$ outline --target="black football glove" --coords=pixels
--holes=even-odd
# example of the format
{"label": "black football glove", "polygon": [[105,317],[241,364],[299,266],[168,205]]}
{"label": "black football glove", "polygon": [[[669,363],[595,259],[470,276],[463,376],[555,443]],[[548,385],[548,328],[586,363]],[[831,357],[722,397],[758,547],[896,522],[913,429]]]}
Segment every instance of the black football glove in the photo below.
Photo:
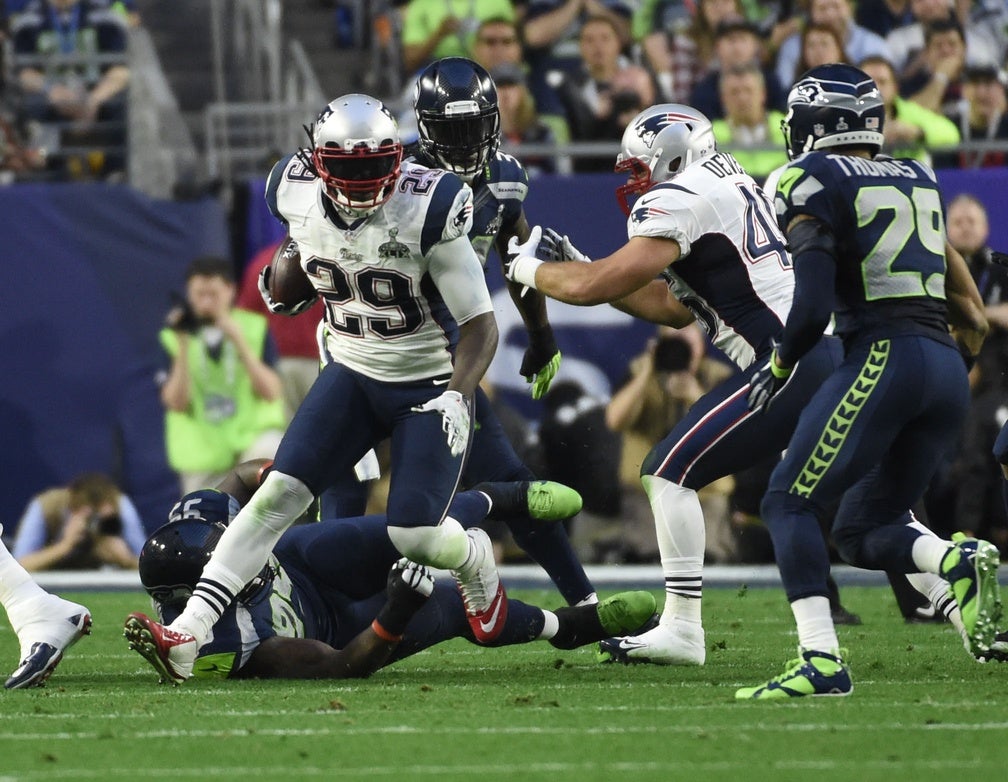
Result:
{"label": "black football glove", "polygon": [[557,373],[561,362],[561,354],[559,350],[551,327],[548,325],[543,328],[529,332],[529,345],[524,354],[520,369],[520,373],[532,387],[532,399],[540,399],[547,393],[550,385]]}
{"label": "black football glove", "polygon": [[764,412],[768,409],[774,398],[787,382],[793,370],[792,368],[783,369],[777,366],[775,361],[779,344],[775,341],[768,361],[755,372],[750,381],[750,391],[747,398],[747,403],[750,410]]}
{"label": "black football glove", "polygon": [[406,558],[402,558],[395,563],[390,571],[386,588],[386,602],[375,620],[391,635],[401,636],[406,626],[417,611],[422,607],[433,592],[434,580],[427,568]]}

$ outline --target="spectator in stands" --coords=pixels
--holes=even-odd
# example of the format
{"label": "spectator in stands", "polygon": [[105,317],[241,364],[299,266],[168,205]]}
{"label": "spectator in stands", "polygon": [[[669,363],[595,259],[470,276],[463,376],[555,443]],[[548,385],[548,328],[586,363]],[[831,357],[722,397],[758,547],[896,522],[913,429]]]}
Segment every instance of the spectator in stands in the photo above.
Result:
{"label": "spectator in stands", "polygon": [[69,485],[51,488],[31,499],[18,525],[12,554],[27,571],[66,569],[91,569],[105,566],[136,569],[138,556],[147,535],[136,508],[128,497],[122,493],[110,478],[100,473],[87,473],[76,478]]}
{"label": "spectator in stands", "polygon": [[884,135],[885,139],[884,152],[897,157],[910,157],[931,164],[930,150],[956,146],[960,140],[960,134],[954,123],[947,118],[899,96],[894,67],[883,58],[868,58],[857,65],[874,80],[877,85],[885,107]]}
{"label": "spectator in stands", "polygon": [[243,274],[236,304],[241,309],[258,313],[266,318],[270,333],[275,341],[278,354],[276,369],[282,382],[284,404],[287,421],[291,418],[319,373],[319,350],[315,332],[323,314],[323,304],[319,300],[310,308],[295,318],[271,313],[263,300],[258,288],[258,276],[261,270],[270,263],[283,242],[278,242],[261,250],[250,260]]}
{"label": "spectator in stands", "polygon": [[[655,101],[655,90],[649,74],[642,68],[632,64],[621,55],[618,29],[608,17],[595,17],[585,22],[580,32],[581,66],[578,71],[568,74],[560,85],[559,92],[565,108],[573,139],[590,141],[619,140],[627,123],[641,110]],[[576,171],[611,171],[613,163],[613,155],[598,158],[579,158],[573,163]]]}
{"label": "spectator in stands", "polygon": [[549,130],[550,137],[560,143],[564,143],[569,140],[569,132],[563,106],[558,97],[552,90],[543,92],[537,97],[528,90],[528,76],[522,56],[522,50],[517,23],[503,19],[490,19],[482,23],[477,31],[471,58],[492,73],[502,66],[507,66],[506,70],[513,75],[515,66],[520,67],[522,74],[522,85],[531,96],[532,106],[537,115],[537,124],[545,125]]}
{"label": "spectator in stands", "polygon": [[556,89],[566,73],[580,68],[580,33],[585,22],[590,18],[603,18],[608,20],[616,31],[620,49],[630,43],[630,23],[636,0],[530,0],[521,24],[522,36],[526,47],[525,56],[530,66],[529,86],[540,110],[551,112],[556,100]]}
{"label": "spectator in stands", "polygon": [[885,38],[895,29],[913,23],[914,17],[911,8],[911,0],[858,0],[855,13],[855,21],[861,26]]}
{"label": "spectator in stands", "polygon": [[[823,25],[834,29],[843,42],[844,53],[848,62],[858,62],[872,55],[888,57],[888,51],[884,39],[854,22],[851,0],[809,0],[809,23]],[[776,71],[779,82],[787,87],[793,84],[801,53],[801,42],[800,35],[796,34],[787,39],[781,44],[777,57]]]}
{"label": "spectator in stands", "polygon": [[[962,98],[948,113],[949,118],[959,128],[963,142],[1001,140],[1008,141],[1008,116],[1006,108],[1005,73],[994,64],[970,64],[965,67],[963,74]],[[1008,156],[1002,151],[978,152],[963,151],[958,156],[958,165],[965,167],[994,167],[1005,166]]]}
{"label": "spectator in stands", "polygon": [[[606,408],[606,426],[623,435],[622,474],[624,534],[636,540],[650,540],[653,549],[639,552],[641,561],[647,561],[645,554],[658,555],[652,514],[640,478],[641,465],[649,452],[684,416],[693,403],[732,373],[728,365],[706,355],[706,342],[702,330],[695,323],[681,329],[661,325],[642,353],[631,361],[626,379],[614,393]],[[707,558],[722,562],[735,560],[736,553],[729,517],[729,500],[733,487],[732,477],[724,477],[697,492],[707,525]]]}
{"label": "spectator in stands", "polygon": [[838,34],[834,27],[815,23],[808,23],[800,33],[800,57],[792,83],[808,70],[819,65],[847,62],[843,47],[843,40]]}
{"label": "spectator in stands", "polygon": [[763,73],[758,64],[752,63],[746,66],[732,67],[722,72],[720,82],[720,97],[725,110],[725,118],[713,120],[713,132],[720,148],[726,148],[738,161],[749,175],[761,183],[770,172],[788,162],[787,152],[779,144],[780,127],[785,115],[781,112],[767,107],[767,92]]}
{"label": "spectator in stands", "polygon": [[[552,128],[540,119],[533,97],[526,84],[525,76],[519,65],[505,64],[492,69],[490,73],[497,88],[500,116],[502,148],[507,152],[512,145],[529,144],[552,144],[556,141]],[[546,154],[530,155],[522,153],[516,153],[530,177],[540,173],[552,173],[555,169],[552,156]]]}
{"label": "spectator in stands", "polygon": [[[891,61],[901,81],[912,78],[926,66],[924,55],[926,27],[933,24],[954,22],[963,26],[966,48],[972,58],[997,62],[1004,45],[996,41],[997,35],[993,39],[983,27],[970,21],[968,12],[958,14],[954,0],[908,0],[912,18],[910,22],[895,29],[885,37],[891,56]],[[1000,38],[1005,35],[1002,27]]]}
{"label": "spectator in stands", "polygon": [[900,94],[933,111],[941,112],[961,97],[962,78],[965,65],[966,50],[963,30],[956,21],[950,20],[928,24],[924,29],[925,43],[921,65],[912,75],[901,77],[899,85]]}
{"label": "spectator in stands", "polygon": [[281,439],[285,423],[280,375],[275,370],[277,351],[264,316],[234,307],[236,287],[232,266],[225,258],[201,257],[191,261],[186,274],[186,294],[184,302],[170,311],[159,338],[171,365],[161,378],[161,398],[166,410],[166,441],[169,463],[180,475],[185,493],[212,484],[240,462],[254,458],[272,458]]}
{"label": "spectator in stands", "polygon": [[698,0],[690,23],[685,27],[672,21],[681,19],[675,11],[679,0],[669,0],[658,3],[648,30],[641,42],[646,63],[655,74],[662,100],[687,104],[694,87],[715,63],[714,47],[715,31],[721,22],[746,16],[740,0]]}
{"label": "spectator in stands", "polygon": [[[89,163],[93,174],[123,169],[125,161],[124,153],[127,87],[131,75],[126,63],[127,27],[122,16],[106,8],[97,0],[33,0],[24,12],[12,20],[13,63],[19,85],[24,94],[23,111],[28,118],[44,122],[73,122],[73,135],[84,134],[77,143],[107,148],[97,152]],[[120,56],[123,61],[101,62],[90,59],[99,56]],[[78,62],[65,65],[59,61],[61,57],[78,57]],[[96,122],[106,124],[99,133]],[[106,150],[110,160],[104,161]]]}
{"label": "spectator in stands", "polygon": [[511,0],[411,0],[405,7],[402,31],[403,63],[407,73],[412,73],[434,60],[450,56],[468,56],[474,44],[476,33],[481,21],[491,19],[516,20],[515,12]]}
{"label": "spectator in stands", "polygon": [[786,103],[787,93],[778,82],[773,70],[762,66],[762,47],[758,27],[740,16],[720,22],[716,30],[714,51],[718,65],[699,81],[691,93],[688,104],[705,114],[711,120],[723,118],[726,110],[721,97],[721,78],[723,73],[730,70],[753,67],[762,72],[766,104],[775,109],[783,109]]}
{"label": "spectator in stands", "polygon": [[1002,470],[991,454],[995,440],[1008,415],[1008,310],[1008,269],[992,263],[987,210],[973,195],[961,194],[952,200],[947,209],[948,242],[964,256],[983,299],[990,332],[982,347],[970,376],[973,396],[957,458],[951,470],[956,490],[955,509],[955,527],[975,535],[984,534],[1003,549],[1008,542],[1008,527],[1002,495]]}

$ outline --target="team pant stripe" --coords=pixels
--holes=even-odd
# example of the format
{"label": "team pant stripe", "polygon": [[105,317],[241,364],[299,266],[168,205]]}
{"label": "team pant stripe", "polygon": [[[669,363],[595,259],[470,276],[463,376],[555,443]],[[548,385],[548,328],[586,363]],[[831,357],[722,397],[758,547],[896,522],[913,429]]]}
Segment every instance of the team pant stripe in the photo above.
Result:
{"label": "team pant stripe", "polygon": [[790,489],[790,493],[803,497],[809,497],[826,473],[834,463],[856,419],[876,387],[885,369],[891,346],[890,340],[880,340],[872,344],[868,356],[859,373],[834,410],[817,444]]}
{"label": "team pant stripe", "polygon": [[[725,413],[739,398],[747,395],[749,391],[749,384],[743,386],[709,411],[678,441],[661,463],[655,474],[663,472],[678,453],[685,448],[694,444],[693,440],[716,417]],[[732,420],[712,438],[708,437],[698,438],[706,443],[694,457],[688,462],[677,476],[669,477],[673,482],[682,485],[690,469],[711,449],[717,445],[720,440],[752,414],[746,407],[741,415],[736,417]]]}

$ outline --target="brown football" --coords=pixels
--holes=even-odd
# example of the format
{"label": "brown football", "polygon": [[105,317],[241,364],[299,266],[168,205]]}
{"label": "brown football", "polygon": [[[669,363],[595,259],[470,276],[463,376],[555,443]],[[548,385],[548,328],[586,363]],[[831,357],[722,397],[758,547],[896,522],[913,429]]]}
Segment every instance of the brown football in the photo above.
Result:
{"label": "brown football", "polygon": [[274,301],[290,306],[314,297],[316,292],[311,280],[301,267],[301,256],[296,242],[292,239],[288,239],[278,249],[272,260],[269,284],[271,295]]}

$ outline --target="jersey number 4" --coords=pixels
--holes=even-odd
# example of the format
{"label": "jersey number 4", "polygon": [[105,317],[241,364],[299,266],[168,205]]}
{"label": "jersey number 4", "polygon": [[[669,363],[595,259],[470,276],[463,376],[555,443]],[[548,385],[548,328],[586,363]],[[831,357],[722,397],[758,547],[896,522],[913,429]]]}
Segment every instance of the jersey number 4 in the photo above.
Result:
{"label": "jersey number 4", "polygon": [[[312,257],[306,264],[308,274],[320,276],[325,282],[325,290],[319,291],[327,310],[327,323],[332,330],[354,337],[363,337],[366,330],[384,339],[391,339],[418,331],[424,320],[424,314],[413,293],[410,277],[389,269],[362,269],[351,276],[333,261]],[[345,305],[355,299],[362,301],[383,314],[365,317],[345,313]]]}
{"label": "jersey number 4", "polygon": [[756,191],[747,183],[736,183],[746,205],[743,217],[745,252],[751,263],[756,263],[768,257],[775,257],[784,269],[792,268],[792,261],[768,203],[760,191]]}

